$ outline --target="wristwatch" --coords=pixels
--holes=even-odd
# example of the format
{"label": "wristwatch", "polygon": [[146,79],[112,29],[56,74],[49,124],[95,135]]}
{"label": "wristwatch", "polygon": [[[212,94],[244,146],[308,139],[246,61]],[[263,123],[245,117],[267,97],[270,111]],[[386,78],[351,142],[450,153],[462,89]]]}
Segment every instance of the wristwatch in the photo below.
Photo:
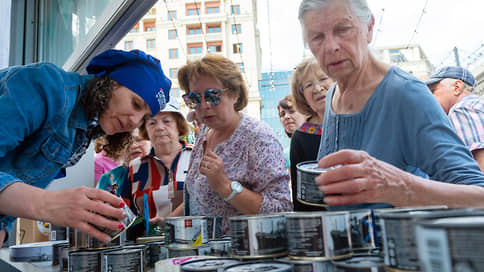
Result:
{"label": "wristwatch", "polygon": [[243,189],[242,185],[237,181],[232,181],[231,183],[231,187],[232,191],[230,195],[226,198],[223,200],[228,201],[229,201],[237,194],[241,193]]}

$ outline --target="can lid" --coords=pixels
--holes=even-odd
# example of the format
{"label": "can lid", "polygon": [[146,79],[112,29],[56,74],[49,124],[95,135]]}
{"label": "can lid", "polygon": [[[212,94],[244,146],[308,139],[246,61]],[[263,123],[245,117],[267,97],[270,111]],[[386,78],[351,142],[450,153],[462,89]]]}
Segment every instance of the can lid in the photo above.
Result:
{"label": "can lid", "polygon": [[226,272],[258,272],[262,271],[273,272],[279,272],[292,271],[292,265],[285,263],[273,261],[266,261],[268,262],[247,263],[231,265],[224,270]]}
{"label": "can lid", "polygon": [[476,216],[470,216],[454,217],[442,218],[420,222],[420,224],[426,227],[435,228],[473,228],[478,227],[484,229],[484,216],[480,215]]}
{"label": "can lid", "polygon": [[245,215],[235,216],[229,217],[229,220],[232,221],[243,220],[247,219],[252,220],[252,219],[273,218],[279,218],[283,219],[285,218],[284,214],[257,214],[255,215]]}
{"label": "can lid", "polygon": [[193,260],[186,262],[181,265],[182,271],[206,271],[210,269],[224,268],[233,265],[238,264],[241,262],[239,260],[232,258],[215,258],[211,259],[203,259]]}
{"label": "can lid", "polygon": [[353,257],[349,259],[342,261],[333,261],[333,263],[335,267],[351,268],[365,268],[380,267],[384,266],[384,262],[382,257],[376,256],[360,256],[356,257]]}

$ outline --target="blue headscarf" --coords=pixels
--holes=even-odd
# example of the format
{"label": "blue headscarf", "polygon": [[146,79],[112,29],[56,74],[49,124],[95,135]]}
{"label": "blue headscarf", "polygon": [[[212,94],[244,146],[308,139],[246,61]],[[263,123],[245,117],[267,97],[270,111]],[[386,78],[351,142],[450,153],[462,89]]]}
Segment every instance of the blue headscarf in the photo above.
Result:
{"label": "blue headscarf", "polygon": [[91,60],[86,69],[89,74],[94,74],[98,76],[106,74],[111,78],[140,96],[149,106],[154,116],[163,109],[169,100],[169,93],[171,86],[171,81],[164,74],[159,60],[154,57],[139,50],[126,51],[110,49],[96,56]]}

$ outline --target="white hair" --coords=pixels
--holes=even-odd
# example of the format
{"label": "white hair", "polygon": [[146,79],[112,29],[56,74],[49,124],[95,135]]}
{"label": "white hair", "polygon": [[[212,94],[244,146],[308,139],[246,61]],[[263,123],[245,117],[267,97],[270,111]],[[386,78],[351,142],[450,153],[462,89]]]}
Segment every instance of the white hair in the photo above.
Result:
{"label": "white hair", "polygon": [[[304,41],[306,41],[305,35],[304,22],[304,16],[306,12],[311,11],[318,10],[326,6],[333,1],[342,1],[340,0],[302,0],[302,1],[299,7],[299,11],[298,18],[300,22],[303,31],[302,32],[304,37]],[[372,23],[373,14],[369,8],[366,0],[345,0],[348,1],[351,9],[359,19],[362,24],[369,25]]]}

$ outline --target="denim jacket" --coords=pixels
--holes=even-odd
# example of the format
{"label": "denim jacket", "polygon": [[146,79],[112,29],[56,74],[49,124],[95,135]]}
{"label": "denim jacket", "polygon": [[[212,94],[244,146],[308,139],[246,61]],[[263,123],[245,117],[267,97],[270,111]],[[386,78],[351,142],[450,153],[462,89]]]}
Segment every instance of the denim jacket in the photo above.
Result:
{"label": "denim jacket", "polygon": [[[82,76],[76,73],[67,72],[49,63],[38,63],[24,66],[15,66],[0,70],[0,115],[2,119],[2,126],[0,126],[0,192],[10,185],[16,182],[22,182],[44,189],[56,176],[66,163],[73,152],[87,140],[86,134],[88,125],[87,116],[82,107],[76,103],[87,82],[92,76]],[[8,216],[0,215],[0,229],[10,228],[15,218]]]}

